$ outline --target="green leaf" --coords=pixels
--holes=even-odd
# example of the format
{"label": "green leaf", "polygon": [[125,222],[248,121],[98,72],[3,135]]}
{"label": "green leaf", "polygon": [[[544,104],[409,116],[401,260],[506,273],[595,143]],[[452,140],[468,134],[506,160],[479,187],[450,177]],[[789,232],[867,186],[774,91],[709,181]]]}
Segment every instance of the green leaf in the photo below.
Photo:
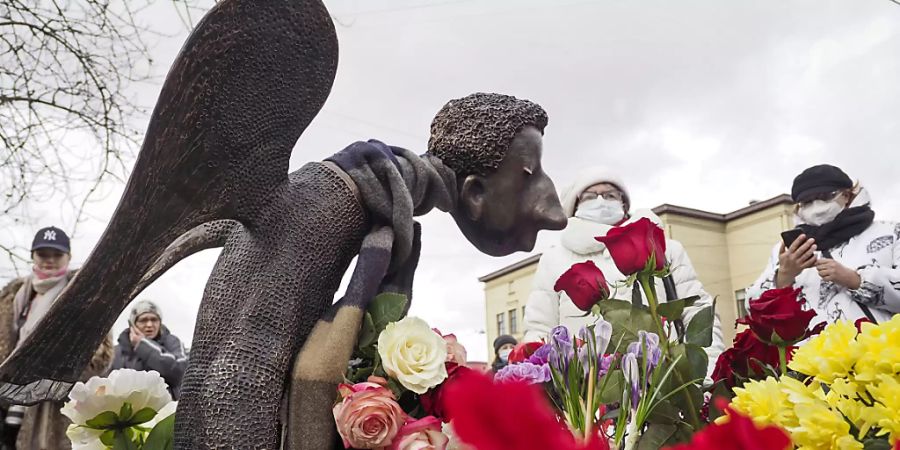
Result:
{"label": "green leaf", "polygon": [[658,403],[654,406],[648,417],[648,422],[652,424],[675,424],[681,420],[679,410],[672,405],[667,399]]}
{"label": "green leaf", "polygon": [[101,434],[100,439],[103,444],[108,447],[114,447],[115,443],[116,430],[110,429]]}
{"label": "green leaf", "polygon": [[128,436],[125,430],[116,430],[114,440],[113,450],[138,450],[135,444]]}
{"label": "green leaf", "polygon": [[392,391],[396,398],[400,399],[407,390],[405,387],[396,380],[392,378],[388,378],[388,388]]}
{"label": "green leaf", "polygon": [[679,344],[671,348],[674,357],[682,357],[677,366],[677,370],[687,379],[694,379],[698,378],[705,379],[708,367],[708,356],[706,352],[702,347],[691,344]]}
{"label": "green leaf", "polygon": [[372,316],[369,312],[366,312],[364,316],[360,332],[358,343],[359,348],[365,348],[373,345],[377,342],[378,334]]}
{"label": "green leaf", "polygon": [[132,425],[139,425],[147,422],[151,420],[155,417],[158,412],[151,408],[144,408],[139,411],[135,413],[129,422]]}
{"label": "green leaf", "polygon": [[399,321],[402,317],[408,303],[406,296],[395,293],[383,293],[376,296],[368,306],[367,310],[371,316],[376,334],[380,334],[389,323]]}
{"label": "green leaf", "polygon": [[870,438],[863,440],[864,450],[891,450],[891,446],[886,438]]}
{"label": "green leaf", "polygon": [[671,320],[680,319],[683,315],[684,308],[692,306],[694,302],[700,299],[699,295],[688,298],[670,301],[659,304],[657,310],[659,314]]}
{"label": "green leaf", "polygon": [[612,333],[611,342],[621,342],[621,345],[626,346],[630,343],[637,341],[638,331],[642,330],[650,332],[657,332],[654,321],[648,310],[644,307],[632,307],[631,303],[615,300],[613,301],[607,300],[600,302],[603,312],[603,318],[612,325]]}
{"label": "green leaf", "polygon": [[127,422],[131,418],[133,411],[132,406],[129,402],[125,402],[120,409],[119,415],[118,416],[121,422]]}
{"label": "green leaf", "polygon": [[658,450],[664,447],[664,444],[674,435],[677,430],[677,426],[669,424],[651,424],[643,433],[640,438],[637,445],[637,450]]}
{"label": "green leaf", "polygon": [[173,414],[158,423],[151,431],[148,436],[143,447],[143,450],[173,450],[173,443],[175,419],[175,414]]}
{"label": "green leaf", "polygon": [[691,320],[687,327],[686,336],[686,343],[693,344],[703,347],[709,347],[712,343],[712,332],[714,321],[714,309],[715,305],[713,304],[699,311]]}
{"label": "green leaf", "polygon": [[105,411],[94,418],[90,420],[86,421],[85,425],[89,428],[98,429],[110,429],[114,427],[119,421],[119,417],[115,412],[109,411]]}
{"label": "green leaf", "polygon": [[603,390],[600,394],[600,401],[605,404],[614,403],[621,401],[622,393],[625,388],[625,380],[623,372],[620,370],[615,370],[606,374],[604,378],[608,380],[603,388]]}

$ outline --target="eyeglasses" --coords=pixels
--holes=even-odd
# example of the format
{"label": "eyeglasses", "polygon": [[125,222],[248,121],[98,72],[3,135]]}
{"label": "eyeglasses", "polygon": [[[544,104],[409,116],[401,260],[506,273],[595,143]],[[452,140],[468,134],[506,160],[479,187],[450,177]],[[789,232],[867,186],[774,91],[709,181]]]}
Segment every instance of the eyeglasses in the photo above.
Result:
{"label": "eyeglasses", "polygon": [[616,190],[612,190],[599,193],[591,191],[583,192],[578,198],[579,202],[584,202],[597,199],[602,197],[603,199],[613,201],[623,201],[623,194]]}
{"label": "eyeglasses", "polygon": [[146,318],[141,318],[136,321],[137,324],[148,324],[159,323],[160,319],[156,317],[144,317]]}
{"label": "eyeglasses", "polygon": [[836,198],[845,191],[839,190],[835,191],[827,192],[816,194],[809,198],[803,201],[799,202],[799,206],[806,206],[818,200],[825,201],[830,201]]}

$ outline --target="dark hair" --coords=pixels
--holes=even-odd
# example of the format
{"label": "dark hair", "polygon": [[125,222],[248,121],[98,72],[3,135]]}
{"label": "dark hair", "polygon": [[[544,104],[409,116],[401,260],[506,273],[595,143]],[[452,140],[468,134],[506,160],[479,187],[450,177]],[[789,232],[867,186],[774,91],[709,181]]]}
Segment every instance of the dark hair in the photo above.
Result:
{"label": "dark hair", "polygon": [[507,95],[488,93],[477,93],[458,99],[449,101],[436,115],[431,125],[431,134],[428,145],[428,153],[441,159],[444,164],[455,172],[457,176],[466,176],[471,174],[486,175],[498,168],[512,140],[519,131],[526,126],[533,126],[543,133],[548,121],[547,115],[541,106],[527,100],[522,100]]}

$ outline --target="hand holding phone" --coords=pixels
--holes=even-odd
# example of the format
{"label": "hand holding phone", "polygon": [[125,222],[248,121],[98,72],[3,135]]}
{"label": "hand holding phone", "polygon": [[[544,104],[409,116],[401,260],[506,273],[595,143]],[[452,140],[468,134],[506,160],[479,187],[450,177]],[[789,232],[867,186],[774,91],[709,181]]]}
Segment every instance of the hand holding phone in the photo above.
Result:
{"label": "hand holding phone", "polygon": [[807,268],[814,267],[817,261],[815,239],[806,237],[802,230],[796,229],[782,233],[782,238],[784,242],[779,257],[778,279],[776,279],[776,287],[783,287],[793,284],[797,275]]}
{"label": "hand holding phone", "polygon": [[782,240],[784,244],[785,248],[790,248],[796,239],[803,235],[803,231],[799,228],[794,228],[781,233]]}

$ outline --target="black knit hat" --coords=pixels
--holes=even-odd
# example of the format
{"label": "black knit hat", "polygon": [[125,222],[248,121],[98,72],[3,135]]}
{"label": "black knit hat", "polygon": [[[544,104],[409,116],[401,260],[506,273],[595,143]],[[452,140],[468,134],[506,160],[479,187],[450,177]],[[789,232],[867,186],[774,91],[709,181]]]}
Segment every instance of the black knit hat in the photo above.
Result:
{"label": "black knit hat", "polygon": [[843,189],[851,189],[853,186],[853,182],[849,176],[839,168],[831,165],[824,164],[811,167],[805,170],[794,179],[792,189],[792,198],[795,203],[799,203],[808,201],[817,195]]}
{"label": "black knit hat", "polygon": [[493,346],[496,354],[502,346],[506,344],[510,344],[515,345],[519,342],[512,336],[508,335],[501,335],[494,340]]}

